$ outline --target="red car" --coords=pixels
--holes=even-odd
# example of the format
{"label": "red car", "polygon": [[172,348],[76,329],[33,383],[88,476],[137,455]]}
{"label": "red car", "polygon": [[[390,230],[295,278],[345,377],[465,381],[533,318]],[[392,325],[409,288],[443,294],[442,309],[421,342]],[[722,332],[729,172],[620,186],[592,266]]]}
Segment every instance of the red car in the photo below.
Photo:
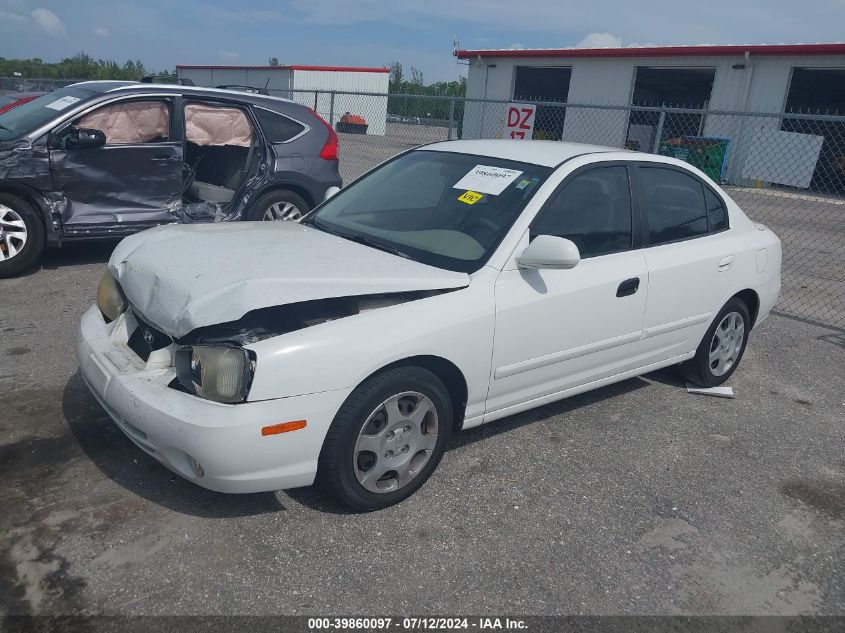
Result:
{"label": "red car", "polygon": [[14,93],[0,96],[0,115],[18,106],[33,100],[47,93],[41,92],[24,92],[22,93]]}

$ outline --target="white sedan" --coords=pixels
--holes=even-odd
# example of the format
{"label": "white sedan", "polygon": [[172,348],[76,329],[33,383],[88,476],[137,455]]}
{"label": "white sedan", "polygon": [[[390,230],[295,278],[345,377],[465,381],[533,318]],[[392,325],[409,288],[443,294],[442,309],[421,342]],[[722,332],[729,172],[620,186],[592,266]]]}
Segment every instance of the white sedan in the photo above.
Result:
{"label": "white sedan", "polygon": [[140,448],[183,477],[212,490],[241,493],[300,487],[318,480],[354,510],[373,510],[407,498],[433,474],[452,433],[666,366],[679,365],[688,379],[706,387],[721,384],[737,369],[752,329],[772,310],[780,289],[781,244],[774,232],[749,220],[727,194],[699,170],[672,158],[555,141],[446,141],[415,149],[386,162],[326,201],[300,223],[251,223],[159,227],[125,239],[114,251],[92,307],[83,316],[77,352],[82,374],[92,392],[121,429]]}

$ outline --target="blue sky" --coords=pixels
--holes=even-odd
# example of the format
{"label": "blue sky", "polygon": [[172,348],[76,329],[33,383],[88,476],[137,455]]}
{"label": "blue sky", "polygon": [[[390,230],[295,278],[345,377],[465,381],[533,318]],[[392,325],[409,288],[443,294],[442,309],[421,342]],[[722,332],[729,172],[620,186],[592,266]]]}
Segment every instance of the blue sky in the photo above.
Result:
{"label": "blue sky", "polygon": [[91,0],[0,0],[0,57],[39,57],[51,62],[84,50],[96,58],[140,59],[151,69],[173,68],[177,63],[240,64],[265,64],[270,56],[278,57],[282,63],[381,66],[398,59],[408,71],[414,65],[423,71],[426,82],[453,79],[465,71],[451,56],[452,40],[458,38],[462,48],[483,48],[596,46],[626,46],[640,44],[712,44],[837,42],[845,39],[845,0],[596,0],[576,3],[547,0],[279,0],[272,2],[257,0],[202,1],[198,0],[113,0],[105,3]]}

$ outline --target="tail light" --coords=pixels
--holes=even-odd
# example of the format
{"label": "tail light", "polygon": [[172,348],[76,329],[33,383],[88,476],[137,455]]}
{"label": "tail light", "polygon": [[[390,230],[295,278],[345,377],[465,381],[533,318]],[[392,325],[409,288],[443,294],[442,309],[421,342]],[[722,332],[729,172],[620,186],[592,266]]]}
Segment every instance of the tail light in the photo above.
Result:
{"label": "tail light", "polygon": [[338,137],[336,133],[329,123],[319,116],[315,110],[309,108],[310,111],[319,122],[327,129],[328,133],[327,139],[319,153],[320,158],[327,160],[338,160]]}

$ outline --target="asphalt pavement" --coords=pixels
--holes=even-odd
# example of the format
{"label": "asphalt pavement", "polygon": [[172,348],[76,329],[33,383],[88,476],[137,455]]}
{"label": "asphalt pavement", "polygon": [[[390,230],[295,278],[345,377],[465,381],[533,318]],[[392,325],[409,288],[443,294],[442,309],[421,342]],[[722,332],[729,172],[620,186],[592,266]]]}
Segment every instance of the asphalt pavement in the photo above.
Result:
{"label": "asphalt pavement", "polygon": [[317,489],[238,496],[211,493],[177,477],[128,442],[82,385],[72,349],[80,316],[89,304],[113,243],[102,243],[49,252],[41,270],[0,284],[0,614],[668,614],[845,614],[845,331],[774,315],[753,332],[745,358],[730,383],[737,396],[732,400],[687,394],[672,370],[660,371],[457,434],[436,473],[418,493],[397,507],[365,515],[350,514]]}

